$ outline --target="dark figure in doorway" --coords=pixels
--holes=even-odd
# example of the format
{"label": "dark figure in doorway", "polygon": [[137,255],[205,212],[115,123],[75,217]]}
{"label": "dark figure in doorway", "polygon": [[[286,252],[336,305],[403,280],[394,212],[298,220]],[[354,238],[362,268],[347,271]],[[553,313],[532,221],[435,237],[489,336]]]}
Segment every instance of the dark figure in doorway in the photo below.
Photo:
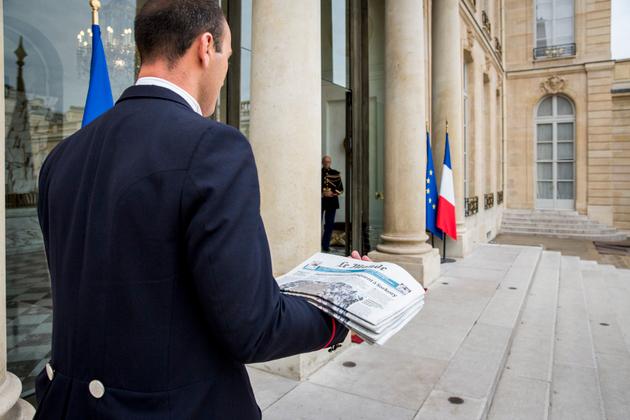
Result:
{"label": "dark figure in doorway", "polygon": [[322,238],[322,250],[328,253],[334,225],[336,210],[339,209],[339,201],[338,197],[343,193],[343,184],[341,178],[340,172],[331,168],[332,160],[330,156],[323,156],[322,161],[322,218],[324,218],[324,230]]}

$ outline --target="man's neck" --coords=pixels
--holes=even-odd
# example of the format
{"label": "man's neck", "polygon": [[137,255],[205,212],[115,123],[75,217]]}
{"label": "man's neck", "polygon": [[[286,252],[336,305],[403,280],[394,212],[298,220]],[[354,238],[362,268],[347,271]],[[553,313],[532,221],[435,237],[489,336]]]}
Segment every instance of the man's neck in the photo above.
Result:
{"label": "man's neck", "polygon": [[199,104],[199,96],[197,90],[192,86],[194,86],[191,82],[191,78],[186,75],[183,71],[179,71],[177,68],[169,70],[167,65],[163,63],[157,63],[149,65],[143,65],[139,72],[138,78],[149,77],[157,78],[165,80],[175,85],[184,90],[192,96]]}

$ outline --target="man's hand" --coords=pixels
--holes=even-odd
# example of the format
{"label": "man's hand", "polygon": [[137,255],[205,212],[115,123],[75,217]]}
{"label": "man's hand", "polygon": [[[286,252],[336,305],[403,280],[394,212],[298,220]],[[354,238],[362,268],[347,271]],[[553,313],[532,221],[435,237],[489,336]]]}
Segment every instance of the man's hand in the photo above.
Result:
{"label": "man's hand", "polygon": [[351,256],[351,258],[366,261],[372,261],[367,255],[363,256],[360,255],[358,251],[354,250],[356,251],[352,251]]}
{"label": "man's hand", "polygon": [[324,197],[333,197],[334,195],[335,194],[331,192],[333,191],[324,191],[323,194]]}

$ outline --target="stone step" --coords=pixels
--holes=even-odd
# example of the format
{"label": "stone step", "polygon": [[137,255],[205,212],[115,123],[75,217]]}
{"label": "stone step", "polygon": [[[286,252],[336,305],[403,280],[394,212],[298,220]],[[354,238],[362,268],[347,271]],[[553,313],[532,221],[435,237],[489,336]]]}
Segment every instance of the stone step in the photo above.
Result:
{"label": "stone step", "polygon": [[560,281],[553,366],[552,371],[552,381],[549,416],[550,420],[580,418],[597,420],[605,418],[603,402],[594,354],[593,340],[585,298],[585,288],[591,285],[583,279],[582,263],[579,258],[570,256],[563,256],[561,262]]}
{"label": "stone step", "polygon": [[[415,420],[446,418],[451,419],[482,419],[486,417],[497,383],[506,361],[515,330],[520,320],[523,307],[542,254],[542,249],[537,247],[523,247],[497,286],[493,295],[455,353],[416,416]],[[501,246],[493,249],[491,245],[487,245],[483,248],[489,258],[497,258],[497,265],[502,257],[497,252]],[[474,263],[470,260],[465,264],[461,264],[459,269],[473,273]],[[457,273],[458,267],[448,268],[442,280]],[[461,406],[448,402],[451,397],[461,398],[464,402]],[[478,280],[469,287],[481,287]],[[485,267],[492,266],[487,258],[484,262]]]}
{"label": "stone step", "polygon": [[548,415],[554,347],[561,256],[559,252],[544,251],[523,310],[521,321],[517,328],[507,361],[496,390],[489,413],[488,419],[493,420],[512,419],[516,420],[521,419],[525,420],[546,419]]}
{"label": "stone step", "polygon": [[595,226],[582,226],[560,225],[546,225],[544,226],[532,224],[502,224],[501,228],[507,230],[525,230],[534,232],[537,231],[551,231],[555,233],[570,233],[593,234],[617,234],[618,232],[612,228],[606,228]]}
{"label": "stone step", "polygon": [[501,229],[499,233],[508,234],[533,235],[540,236],[546,236],[559,238],[572,239],[570,238],[585,240],[606,241],[613,242],[622,241],[627,239],[625,235],[619,233],[606,235],[584,234],[569,234],[565,233],[561,234],[555,233],[551,233],[547,231],[531,231],[519,229]]}
{"label": "stone step", "polygon": [[608,227],[608,226],[591,220],[585,219],[547,219],[525,218],[527,217],[520,218],[516,218],[508,217],[502,219],[503,223],[530,223],[553,224],[578,224],[587,225],[604,226]]}
{"label": "stone step", "polygon": [[589,323],[592,336],[595,360],[605,414],[608,420],[627,419],[630,412],[630,339],[630,327],[630,291],[627,284],[620,283],[617,278],[617,271],[613,266],[598,265],[587,267],[582,266],[582,274],[584,282],[584,292]]}
{"label": "stone step", "polygon": [[551,216],[543,215],[539,216],[531,215],[518,215],[504,214],[501,220],[513,220],[517,221],[528,220],[533,220],[543,222],[549,221],[550,222],[571,222],[575,221],[584,222],[593,222],[585,216],[581,215],[577,216]]}

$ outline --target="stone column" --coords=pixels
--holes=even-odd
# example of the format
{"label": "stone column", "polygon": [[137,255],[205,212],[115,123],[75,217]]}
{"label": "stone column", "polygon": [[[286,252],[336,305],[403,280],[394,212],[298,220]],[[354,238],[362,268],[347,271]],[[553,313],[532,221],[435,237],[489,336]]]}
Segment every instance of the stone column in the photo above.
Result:
{"label": "stone column", "polygon": [[275,274],[283,274],[320,249],[320,224],[321,98],[320,3],[315,1],[302,2],[275,0],[258,0],[253,2],[252,31],[252,62],[250,136],[257,162],[261,189],[261,209],[270,244]]}
{"label": "stone column", "polygon": [[[432,122],[431,126],[432,136],[432,148],[438,183],[441,176],[446,131],[445,122],[449,121],[449,138],[455,197],[458,241],[447,240],[447,256],[454,257],[462,257],[469,253],[472,249],[465,223],[464,194],[464,174],[463,91],[463,53],[461,44],[459,0],[441,0],[432,3]],[[443,249],[439,240],[439,250]]]}
{"label": "stone column", "polygon": [[[250,136],[258,168],[261,192],[261,212],[269,239],[275,275],[283,274],[320,249],[321,221],[321,92],[320,3],[315,1],[257,0],[252,3],[252,63]],[[325,350],[255,365],[257,368],[299,380],[306,377],[341,351],[330,353]]]}
{"label": "stone column", "polygon": [[425,125],[426,112],[425,108],[426,92],[424,68],[424,42],[423,0],[385,0],[385,128],[384,163],[385,171],[384,232],[376,251],[369,254],[375,261],[391,261],[403,266],[419,281],[426,285],[438,277],[440,268],[438,252],[426,243],[428,237],[425,232],[425,182],[426,158]]}
{"label": "stone column", "polygon": [[[18,377],[7,371],[6,322],[6,255],[5,194],[5,172],[3,169],[0,173],[0,419],[30,419],[34,416],[35,410],[30,404],[20,398],[22,385]],[[5,157],[5,103],[3,98],[0,102],[0,133],[2,140],[0,147],[0,156],[4,167]],[[3,33],[3,5],[0,3],[0,34]],[[0,78],[4,81],[4,60],[0,64]],[[0,35],[0,51],[4,51],[4,37]]]}

